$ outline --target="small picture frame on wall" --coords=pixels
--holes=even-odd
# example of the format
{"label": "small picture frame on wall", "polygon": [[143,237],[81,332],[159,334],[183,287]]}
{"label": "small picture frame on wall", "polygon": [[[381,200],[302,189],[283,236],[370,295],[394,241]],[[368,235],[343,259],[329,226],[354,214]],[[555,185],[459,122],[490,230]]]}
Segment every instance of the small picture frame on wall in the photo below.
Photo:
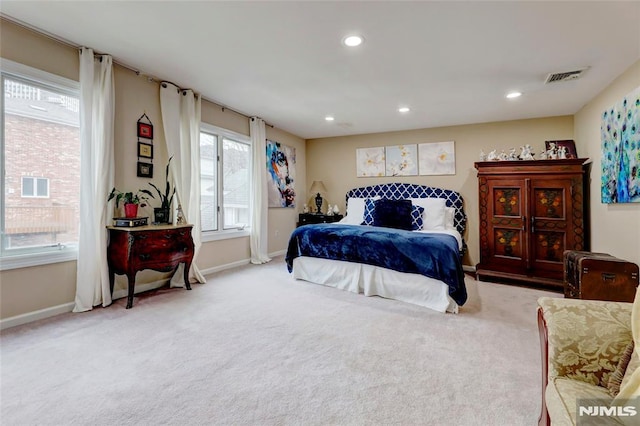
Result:
{"label": "small picture frame on wall", "polygon": [[139,138],[152,139],[153,139],[153,125],[148,123],[138,122],[137,125],[137,135]]}
{"label": "small picture frame on wall", "polygon": [[548,152],[551,147],[551,143],[555,144],[556,148],[564,147],[566,150],[566,159],[576,159],[578,158],[575,144],[574,140],[553,140],[551,141],[545,141],[545,148]]}
{"label": "small picture frame on wall", "polygon": [[138,157],[153,159],[153,145],[141,142],[138,142]]}
{"label": "small picture frame on wall", "polygon": [[139,177],[152,178],[153,176],[153,164],[149,163],[139,162],[137,162],[137,176]]}

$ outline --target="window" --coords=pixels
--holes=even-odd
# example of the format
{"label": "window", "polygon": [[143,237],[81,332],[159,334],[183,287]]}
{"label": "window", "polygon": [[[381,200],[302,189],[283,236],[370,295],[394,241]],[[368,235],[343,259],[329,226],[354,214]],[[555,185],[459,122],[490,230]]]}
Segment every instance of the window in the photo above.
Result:
{"label": "window", "polygon": [[[53,261],[75,259],[78,237],[80,174],[79,85],[75,82],[3,59],[0,77],[4,93],[1,106],[1,116],[0,169],[3,176],[0,203],[0,222],[1,228],[0,257],[2,269],[46,263]],[[25,261],[24,255],[33,260]],[[16,258],[23,259],[16,263]]]}
{"label": "window", "polygon": [[233,231],[243,230],[249,226],[250,220],[250,198],[251,145],[248,137],[203,123],[201,127],[200,140],[201,184],[201,223],[203,233],[229,233]]}
{"label": "window", "polygon": [[49,198],[49,180],[45,178],[27,177],[22,177],[22,197],[34,197]]}

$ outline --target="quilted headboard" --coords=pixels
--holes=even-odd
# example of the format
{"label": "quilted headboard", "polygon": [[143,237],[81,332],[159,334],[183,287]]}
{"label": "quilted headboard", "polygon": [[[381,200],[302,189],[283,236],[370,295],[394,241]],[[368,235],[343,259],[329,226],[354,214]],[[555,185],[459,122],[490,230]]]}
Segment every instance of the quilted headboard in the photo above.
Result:
{"label": "quilted headboard", "polygon": [[457,192],[445,189],[415,184],[401,183],[389,183],[356,188],[349,190],[346,195],[346,199],[353,198],[370,198],[376,196],[389,199],[428,198],[445,198],[447,206],[455,208],[454,223],[457,230],[463,235],[466,227],[466,215],[464,211],[462,196]]}

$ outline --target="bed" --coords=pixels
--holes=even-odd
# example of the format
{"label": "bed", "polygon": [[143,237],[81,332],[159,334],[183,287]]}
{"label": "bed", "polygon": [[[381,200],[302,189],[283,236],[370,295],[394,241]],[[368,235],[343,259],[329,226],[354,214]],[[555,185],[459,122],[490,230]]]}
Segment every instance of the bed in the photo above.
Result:
{"label": "bed", "polygon": [[461,260],[467,246],[463,239],[466,223],[462,197],[455,191],[415,184],[393,183],[356,188],[347,192],[347,214],[339,223],[307,225],[295,229],[290,238],[285,259],[289,271],[297,279],[371,296],[375,295],[418,305],[441,312],[458,312],[458,307],[465,303],[467,296]]}

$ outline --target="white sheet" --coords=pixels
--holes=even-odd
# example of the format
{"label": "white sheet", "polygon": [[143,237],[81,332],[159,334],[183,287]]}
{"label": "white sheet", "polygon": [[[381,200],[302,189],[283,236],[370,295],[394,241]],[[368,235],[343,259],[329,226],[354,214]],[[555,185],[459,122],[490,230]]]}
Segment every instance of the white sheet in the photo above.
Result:
{"label": "white sheet", "polygon": [[317,284],[329,286],[357,293],[362,293],[367,296],[379,296],[425,307],[440,312],[458,312],[458,305],[448,296],[448,287],[444,282],[416,274],[404,273],[370,265],[349,262],[308,257],[299,257],[293,260],[293,274],[295,278]]}

